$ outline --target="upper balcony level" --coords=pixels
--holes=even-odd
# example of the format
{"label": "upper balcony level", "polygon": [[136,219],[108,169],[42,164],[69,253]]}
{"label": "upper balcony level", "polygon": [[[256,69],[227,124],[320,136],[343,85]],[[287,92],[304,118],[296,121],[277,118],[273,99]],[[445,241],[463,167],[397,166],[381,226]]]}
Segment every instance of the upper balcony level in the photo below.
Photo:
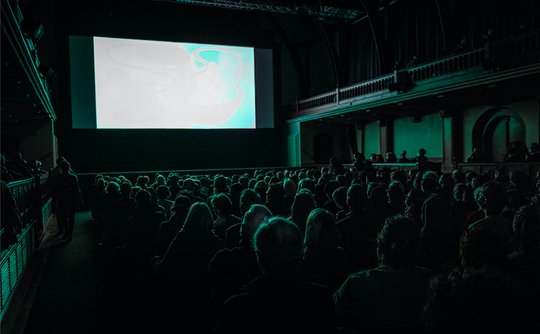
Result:
{"label": "upper balcony level", "polygon": [[[17,113],[16,119],[25,119],[35,117],[35,115],[45,115],[54,120],[56,116],[51,100],[50,89],[47,79],[46,67],[40,61],[38,56],[37,43],[43,32],[43,26],[39,26],[30,33],[23,28],[25,19],[17,1],[9,0],[1,0],[2,33],[2,112],[10,113],[10,117]],[[4,40],[10,42],[5,44]]]}
{"label": "upper balcony level", "polygon": [[292,105],[286,106],[286,117],[289,122],[306,121],[353,112],[362,111],[368,114],[375,108],[401,102],[482,85],[492,85],[501,81],[540,74],[540,33],[538,31],[527,35],[509,38],[491,43],[487,43],[484,47],[449,56],[426,63],[396,70],[391,73],[345,87],[339,87],[332,91],[298,101]]}

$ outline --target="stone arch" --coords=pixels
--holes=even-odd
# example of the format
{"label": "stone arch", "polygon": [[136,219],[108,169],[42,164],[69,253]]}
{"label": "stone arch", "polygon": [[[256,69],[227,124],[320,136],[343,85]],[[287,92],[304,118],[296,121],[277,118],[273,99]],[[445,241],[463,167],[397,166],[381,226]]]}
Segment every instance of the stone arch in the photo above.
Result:
{"label": "stone arch", "polygon": [[508,108],[501,107],[497,107],[488,110],[481,115],[473,127],[473,146],[479,149],[482,156],[489,161],[502,161],[504,154],[510,142],[516,140],[520,140],[525,141],[525,136],[526,124],[518,113]]}

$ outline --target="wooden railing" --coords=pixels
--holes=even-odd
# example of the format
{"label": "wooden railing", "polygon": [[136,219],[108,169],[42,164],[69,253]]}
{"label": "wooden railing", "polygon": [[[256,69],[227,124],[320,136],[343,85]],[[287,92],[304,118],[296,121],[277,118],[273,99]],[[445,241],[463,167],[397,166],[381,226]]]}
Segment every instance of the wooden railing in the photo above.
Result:
{"label": "wooden railing", "polygon": [[[26,268],[39,243],[39,235],[43,229],[43,201],[48,199],[49,195],[45,176],[41,177],[36,177],[18,181],[10,182],[7,187],[13,198],[16,211],[22,224],[21,231],[16,237],[16,242],[10,245],[4,245],[3,250],[0,254],[1,287],[0,292],[0,319],[2,319],[5,312],[9,305],[9,302]],[[4,229],[1,233],[8,233]]]}
{"label": "wooden railing", "polygon": [[485,174],[491,177],[493,177],[496,171],[503,169],[507,172],[519,171],[523,172],[528,175],[535,177],[540,171],[540,163],[529,162],[517,163],[511,163],[499,162],[495,163],[460,163],[456,168],[464,172],[469,172],[469,171],[484,175]]}
{"label": "wooden railing", "polygon": [[17,236],[17,242],[1,253],[0,264],[1,279],[0,300],[0,321],[2,320],[12,297],[30,260],[36,249],[35,236],[36,232],[35,228],[37,224],[31,223],[23,228],[22,233]]}
{"label": "wooden railing", "polygon": [[405,92],[415,86],[420,86],[434,79],[443,78],[478,70],[487,74],[496,72],[503,69],[521,65],[520,61],[523,63],[538,62],[538,55],[540,51],[540,32],[534,32],[527,35],[501,40],[476,49],[438,59],[431,62],[397,70],[392,73],[341,88],[315,96],[299,100],[294,104],[284,108],[290,119],[303,115],[312,111],[341,109],[379,99],[390,98]]}
{"label": "wooden railing", "polygon": [[411,81],[416,82],[427,80],[437,77],[444,76],[458,72],[465,71],[474,68],[484,67],[486,55],[485,49],[481,48],[460,54],[451,56],[431,62],[427,64],[420,65],[407,69],[408,74]]}

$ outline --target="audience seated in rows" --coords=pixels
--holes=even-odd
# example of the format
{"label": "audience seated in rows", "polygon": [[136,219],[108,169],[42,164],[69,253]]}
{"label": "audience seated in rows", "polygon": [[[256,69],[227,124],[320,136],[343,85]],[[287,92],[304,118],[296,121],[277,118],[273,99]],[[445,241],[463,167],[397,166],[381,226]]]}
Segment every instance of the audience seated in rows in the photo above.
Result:
{"label": "audience seated in rows", "polygon": [[[471,295],[465,287],[440,285],[446,281],[466,277],[474,271],[485,271],[509,281],[524,300],[532,300],[539,294],[540,230],[538,203],[540,195],[538,178],[502,169],[493,174],[429,172],[418,169],[408,173],[397,170],[378,170],[346,171],[336,176],[328,165],[319,169],[257,171],[253,174],[204,176],[176,174],[157,187],[171,187],[170,180],[177,180],[175,198],[170,191],[164,199],[174,201],[168,217],[149,181],[141,177],[133,186],[127,178],[101,176],[95,181],[96,193],[101,197],[94,209],[99,223],[95,227],[103,230],[110,260],[132,270],[115,271],[116,282],[130,281],[129,288],[143,284],[150,287],[145,301],[152,309],[148,316],[161,331],[234,333],[251,332],[253,327],[272,332],[356,332],[436,331],[453,315],[458,304],[443,307],[437,304],[450,287],[465,297],[470,307],[481,304],[485,289]],[[532,302],[529,310],[539,310]],[[450,272],[468,273],[448,276]],[[129,289],[118,283],[117,289]]]}

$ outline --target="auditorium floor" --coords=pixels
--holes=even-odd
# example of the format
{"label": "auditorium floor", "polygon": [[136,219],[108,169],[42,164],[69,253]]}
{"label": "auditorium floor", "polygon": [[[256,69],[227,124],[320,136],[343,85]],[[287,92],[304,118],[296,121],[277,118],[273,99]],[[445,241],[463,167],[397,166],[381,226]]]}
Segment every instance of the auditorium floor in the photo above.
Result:
{"label": "auditorium floor", "polygon": [[54,235],[56,224],[54,218],[49,225],[37,253],[28,284],[24,295],[17,304],[17,312],[12,322],[10,334],[97,333],[113,331],[117,333],[128,331],[127,323],[141,322],[128,316],[134,313],[126,314],[127,305],[111,293],[110,277],[106,276],[107,260],[98,247],[98,229],[91,220],[90,212],[79,212],[76,216],[76,221],[73,238],[70,242],[63,242]]}

